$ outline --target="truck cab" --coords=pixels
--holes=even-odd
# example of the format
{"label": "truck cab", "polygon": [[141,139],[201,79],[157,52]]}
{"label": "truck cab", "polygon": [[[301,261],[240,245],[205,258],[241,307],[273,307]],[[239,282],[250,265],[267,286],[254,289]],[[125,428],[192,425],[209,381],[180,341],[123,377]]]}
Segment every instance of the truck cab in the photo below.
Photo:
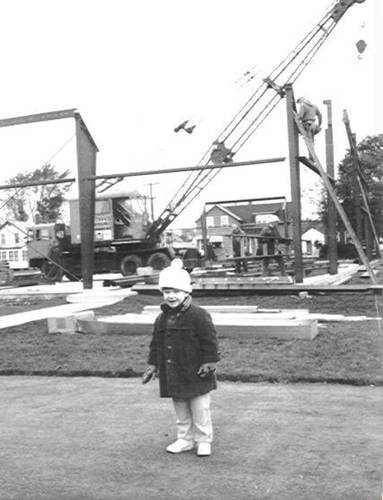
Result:
{"label": "truck cab", "polygon": [[[96,246],[107,242],[133,240],[139,241],[145,239],[146,232],[150,224],[147,208],[147,198],[136,192],[128,192],[123,194],[119,193],[114,194],[106,193],[97,194],[95,202],[94,239]],[[79,199],[72,199],[69,201],[71,228],[71,244],[77,244],[81,243],[81,237],[79,211]]]}

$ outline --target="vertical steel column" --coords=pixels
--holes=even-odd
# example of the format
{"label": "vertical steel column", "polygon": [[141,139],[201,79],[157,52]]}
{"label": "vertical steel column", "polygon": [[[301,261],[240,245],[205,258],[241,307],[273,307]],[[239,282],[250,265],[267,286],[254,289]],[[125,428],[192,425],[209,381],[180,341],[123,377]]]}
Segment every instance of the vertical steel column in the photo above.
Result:
{"label": "vertical steel column", "polygon": [[[337,274],[338,267],[337,258],[338,258],[337,251],[336,225],[337,217],[337,211],[334,203],[329,193],[327,191],[328,221],[328,230],[327,239],[328,247],[329,269],[329,274]],[[335,177],[334,170],[334,149],[333,138],[332,115],[332,100],[324,100],[323,102],[327,107],[327,127],[325,131],[326,157],[326,170],[328,175],[333,178]]]}
{"label": "vertical steel column", "polygon": [[292,86],[289,84],[285,86],[286,96],[287,122],[288,129],[289,151],[290,179],[292,206],[293,245],[294,257],[295,283],[302,283],[304,276],[302,250],[301,241],[302,237],[301,232],[301,200],[299,156],[299,143],[298,130],[294,120],[295,102]]}
{"label": "vertical steel column", "polygon": [[96,172],[96,156],[98,149],[85,124],[79,114],[75,112],[78,172],[79,209],[80,215],[81,249],[81,270],[84,289],[91,289],[93,282],[94,260],[94,217],[95,195],[95,180],[89,179],[95,176]]}

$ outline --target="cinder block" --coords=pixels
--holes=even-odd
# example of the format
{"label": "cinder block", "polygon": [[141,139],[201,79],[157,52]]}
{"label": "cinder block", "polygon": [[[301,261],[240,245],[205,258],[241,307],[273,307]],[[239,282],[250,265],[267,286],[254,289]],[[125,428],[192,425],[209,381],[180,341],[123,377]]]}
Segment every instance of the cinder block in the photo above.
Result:
{"label": "cinder block", "polygon": [[74,334],[77,330],[77,320],[86,320],[90,321],[95,319],[94,311],[82,311],[69,316],[47,318],[48,326],[48,333],[65,333]]}

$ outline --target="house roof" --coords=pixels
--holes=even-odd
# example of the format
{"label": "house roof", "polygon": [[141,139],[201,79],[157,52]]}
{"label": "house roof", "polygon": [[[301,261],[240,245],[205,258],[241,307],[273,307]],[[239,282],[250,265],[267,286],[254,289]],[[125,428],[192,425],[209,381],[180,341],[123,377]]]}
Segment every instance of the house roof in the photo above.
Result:
{"label": "house roof", "polygon": [[[206,217],[214,208],[218,208],[224,212],[228,215],[237,220],[241,222],[242,220],[238,215],[233,212],[227,207],[225,207],[219,204],[216,204],[212,206],[206,211]],[[201,215],[197,220],[196,222],[200,221],[201,217]]]}
{"label": "house roof", "polygon": [[[207,216],[213,208],[218,208],[232,217],[243,223],[250,223],[254,222],[254,215],[259,214],[281,214],[286,205],[287,219],[289,216],[291,202],[273,202],[269,203],[258,203],[234,204],[230,205],[214,204],[205,212]],[[196,222],[198,222],[201,217],[199,217]]]}
{"label": "house roof", "polygon": [[316,220],[303,220],[301,223],[301,230],[303,235],[306,232],[310,229],[315,229],[324,234],[325,234],[326,230],[324,225],[322,221]]}
{"label": "house roof", "polygon": [[239,216],[228,207],[225,207],[221,205],[215,205],[219,208],[225,212],[232,217],[238,220],[241,220],[241,217]]}
{"label": "house roof", "polygon": [[[242,221],[247,222],[254,222],[254,215],[259,214],[275,214],[280,213],[284,209],[285,203],[283,202],[276,202],[274,203],[251,204],[239,205],[235,205],[227,206],[226,208],[239,217]],[[285,205],[289,205],[288,201]]]}

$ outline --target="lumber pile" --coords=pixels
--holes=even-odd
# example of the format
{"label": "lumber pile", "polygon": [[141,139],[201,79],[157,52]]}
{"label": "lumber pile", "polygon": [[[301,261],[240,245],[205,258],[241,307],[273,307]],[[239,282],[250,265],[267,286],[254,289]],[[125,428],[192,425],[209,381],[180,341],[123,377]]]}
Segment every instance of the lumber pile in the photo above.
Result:
{"label": "lumber pile", "polygon": [[[377,318],[362,316],[346,316],[339,314],[311,314],[308,309],[262,309],[257,306],[213,305],[203,306],[211,315],[219,337],[242,338],[274,338],[286,340],[313,340],[317,335],[320,327],[319,323],[345,321],[358,321],[373,320]],[[151,335],[154,321],[160,310],[159,306],[145,306],[142,312],[138,314],[129,313],[123,315],[107,317],[100,317],[96,320],[77,320],[77,330],[84,334],[137,336],[138,335]]]}
{"label": "lumber pile", "polygon": [[[318,333],[318,320],[308,317],[308,310],[304,309],[282,310],[259,310],[257,306],[207,306],[206,308],[211,314],[219,337],[262,338],[275,338],[287,340],[297,339],[304,340],[313,340]],[[154,320],[159,312],[159,307],[146,306],[141,314],[128,313],[124,315],[109,317],[102,317],[95,321],[79,320],[77,324],[79,333],[135,335],[151,335]]]}

